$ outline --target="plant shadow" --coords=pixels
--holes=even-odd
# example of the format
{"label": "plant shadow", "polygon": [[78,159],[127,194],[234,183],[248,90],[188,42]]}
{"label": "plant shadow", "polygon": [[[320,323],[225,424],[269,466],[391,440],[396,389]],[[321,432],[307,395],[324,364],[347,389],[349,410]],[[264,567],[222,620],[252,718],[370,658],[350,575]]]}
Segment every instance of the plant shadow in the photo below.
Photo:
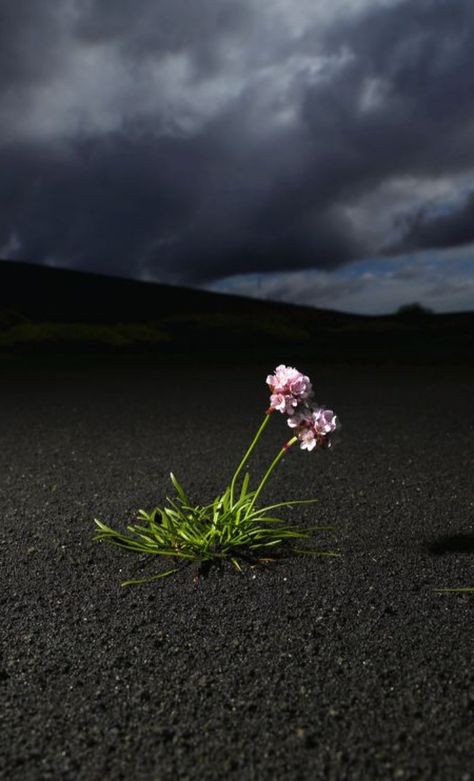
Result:
{"label": "plant shadow", "polygon": [[[269,554],[261,553],[258,555],[254,553],[246,551],[239,551],[237,558],[242,571],[247,568],[264,568],[268,565],[276,564],[295,555],[291,550],[281,550],[277,551],[273,551]],[[229,558],[219,559],[215,559],[199,562],[193,562],[190,566],[192,567],[197,578],[206,578],[211,572],[215,572],[221,575],[227,570],[233,569],[232,563]]]}
{"label": "plant shadow", "polygon": [[444,535],[428,545],[428,550],[433,555],[442,555],[452,553],[466,553],[474,554],[474,533],[460,533],[458,534]]}

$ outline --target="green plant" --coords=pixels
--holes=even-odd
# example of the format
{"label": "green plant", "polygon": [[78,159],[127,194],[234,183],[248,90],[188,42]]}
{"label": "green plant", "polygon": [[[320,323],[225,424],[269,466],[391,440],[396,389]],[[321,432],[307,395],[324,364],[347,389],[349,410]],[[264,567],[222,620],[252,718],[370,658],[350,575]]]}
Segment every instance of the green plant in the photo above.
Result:
{"label": "green plant", "polygon": [[[309,380],[294,369],[281,366],[266,379],[272,390],[271,403],[257,432],[224,492],[207,505],[194,505],[172,472],[171,479],[176,495],[174,499],[168,498],[166,506],[156,508],[151,512],[139,511],[136,524],[127,526],[128,534],[121,533],[95,518],[96,527],[95,540],[108,542],[130,551],[167,557],[184,562],[213,563],[228,559],[237,570],[241,570],[240,561],[259,560],[260,554],[286,544],[293,553],[332,556],[339,554],[329,551],[319,551],[304,547],[296,547],[290,543],[308,540],[316,529],[325,531],[330,527],[316,527],[310,530],[294,527],[275,515],[274,510],[298,505],[314,503],[317,499],[284,501],[261,507],[257,506],[257,501],[272,473],[287,451],[299,441],[303,450],[329,446],[329,436],[336,428],[336,418],[331,410],[316,409],[309,402],[313,394]],[[296,433],[280,450],[254,490],[250,489],[250,475],[247,471],[240,482],[240,477],[275,409],[288,415],[288,423]],[[136,584],[159,579],[175,573],[180,567],[175,567],[147,578],[123,581],[122,585]]]}
{"label": "green plant", "polygon": [[[139,523],[126,527],[132,536],[120,533],[97,520],[98,531],[93,539],[107,541],[131,551],[170,557],[186,561],[203,563],[228,559],[237,570],[242,570],[238,559],[251,560],[252,554],[275,547],[285,542],[309,539],[312,530],[294,528],[272,514],[275,509],[309,503],[317,500],[304,500],[283,502],[254,509],[255,491],[248,491],[249,473],[245,475],[238,499],[232,504],[229,487],[210,504],[203,506],[193,506],[175,476],[171,472],[171,480],[176,490],[176,499],[167,499],[168,506],[154,509],[150,514],[141,509],[138,514]],[[124,581],[122,585],[136,584],[159,579],[174,573],[180,568],[176,567],[148,578]],[[338,555],[334,553],[292,548],[293,552],[317,555]]]}

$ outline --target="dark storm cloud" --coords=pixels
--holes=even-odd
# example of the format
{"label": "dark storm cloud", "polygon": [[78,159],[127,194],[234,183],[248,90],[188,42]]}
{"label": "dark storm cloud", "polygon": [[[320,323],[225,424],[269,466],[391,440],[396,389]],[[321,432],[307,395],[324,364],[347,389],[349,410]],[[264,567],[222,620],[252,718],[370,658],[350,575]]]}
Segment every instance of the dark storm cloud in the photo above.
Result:
{"label": "dark storm cloud", "polygon": [[36,3],[29,0],[15,0],[15,2],[5,2],[0,5],[0,90],[7,93],[24,86],[32,88],[37,84],[52,77],[60,66],[63,58],[61,29],[61,14],[58,14],[57,2],[45,0]]}
{"label": "dark storm cloud", "polygon": [[[367,189],[391,176],[413,175],[434,176],[455,172],[474,165],[474,107],[471,97],[474,92],[474,55],[472,44],[474,29],[474,4],[467,2],[453,3],[441,0],[399,3],[390,9],[368,10],[355,24],[343,23],[329,34],[325,45],[336,48],[346,46],[352,57],[347,67],[324,90],[318,85],[305,91],[303,118],[313,137],[319,139],[326,168],[324,182],[333,188],[327,197],[338,197]],[[320,166],[313,161],[313,172]]]}
{"label": "dark storm cloud", "polygon": [[249,271],[271,271],[313,268],[330,270],[387,246],[387,237],[364,199],[380,191],[376,207],[388,214],[401,247],[442,247],[464,242],[473,202],[458,216],[430,218],[422,203],[413,204],[413,216],[402,224],[386,190],[388,183],[410,177],[412,182],[449,179],[472,173],[474,166],[474,74],[473,59],[474,7],[470,0],[426,0],[385,3],[366,0],[333,4],[301,1],[258,5],[241,1],[125,0],[29,4],[18,2],[0,10],[0,116],[3,139],[0,143],[0,247],[10,247],[9,255],[122,274],[155,276],[162,280],[197,283]]}
{"label": "dark storm cloud", "polygon": [[[356,241],[342,217],[328,208],[315,217],[312,225],[306,225],[304,216],[294,215],[289,223],[259,225],[254,215],[264,197],[263,186],[255,191],[230,187],[231,193],[218,186],[203,192],[201,183],[213,167],[219,180],[221,163],[216,155],[209,161],[206,141],[168,138],[156,144],[155,139],[138,134],[136,139],[133,134],[110,136],[102,141],[78,143],[64,154],[51,152],[10,155],[2,166],[3,182],[11,194],[11,203],[23,205],[15,214],[8,208],[0,214],[0,230],[5,237],[12,226],[24,243],[18,253],[34,259],[65,260],[72,266],[126,274],[133,268],[143,271],[157,267],[162,277],[182,282],[212,279],[247,268],[288,268],[296,255],[302,265],[311,266],[316,254],[322,256],[328,265],[342,264],[354,249]],[[312,233],[314,224],[320,225],[317,234]],[[226,155],[226,171],[229,175],[229,159]]]}
{"label": "dark storm cloud", "polygon": [[420,209],[412,215],[408,215],[402,226],[403,239],[390,250],[395,253],[406,252],[421,249],[456,247],[474,243],[474,192],[472,192],[462,206],[445,214],[431,215],[424,209]]}
{"label": "dark storm cloud", "polygon": [[82,5],[82,11],[76,26],[76,35],[83,41],[101,44],[105,42],[116,43],[125,57],[140,61],[147,57],[154,59],[160,54],[171,54],[184,51],[192,56],[194,64],[199,71],[212,70],[219,66],[218,50],[215,44],[222,36],[245,33],[252,16],[244,0],[217,2],[213,0],[201,0],[197,3],[186,0],[161,0],[155,3],[148,0],[115,0],[111,5],[110,0],[91,0]]}
{"label": "dark storm cloud", "polygon": [[[138,258],[143,258],[153,245],[157,232],[171,236],[191,213],[193,205],[192,191],[177,184],[173,156],[178,156],[184,162],[185,150],[177,150],[180,141],[170,140],[156,149],[155,145],[142,139],[138,145],[126,138],[118,137],[90,143],[85,141],[63,155],[44,149],[42,155],[33,150],[9,157],[2,167],[3,181],[9,188],[15,203],[21,202],[22,206],[15,214],[1,213],[0,225],[5,231],[10,224],[19,236],[26,237],[27,258],[67,259],[68,264],[105,271],[109,268],[116,273],[126,273]],[[159,169],[159,184],[154,172]]]}

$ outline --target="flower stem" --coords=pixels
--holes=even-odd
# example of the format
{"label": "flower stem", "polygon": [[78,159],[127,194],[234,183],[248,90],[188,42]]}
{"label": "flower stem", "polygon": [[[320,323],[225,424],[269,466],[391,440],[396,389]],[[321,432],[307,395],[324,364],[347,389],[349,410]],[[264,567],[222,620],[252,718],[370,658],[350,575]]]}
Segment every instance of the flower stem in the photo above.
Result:
{"label": "flower stem", "polygon": [[255,447],[263,431],[268,423],[270,416],[270,411],[266,411],[265,417],[249,447],[243,457],[236,470],[232,479],[230,490],[230,503],[233,507],[234,498],[234,494],[236,482],[239,475]]}
{"label": "flower stem", "polygon": [[256,501],[273,471],[279,462],[283,457],[291,446],[297,442],[297,437],[295,436],[288,441],[279,452],[273,461],[265,474],[262,479],[257,489],[248,509],[248,513],[250,513]]}

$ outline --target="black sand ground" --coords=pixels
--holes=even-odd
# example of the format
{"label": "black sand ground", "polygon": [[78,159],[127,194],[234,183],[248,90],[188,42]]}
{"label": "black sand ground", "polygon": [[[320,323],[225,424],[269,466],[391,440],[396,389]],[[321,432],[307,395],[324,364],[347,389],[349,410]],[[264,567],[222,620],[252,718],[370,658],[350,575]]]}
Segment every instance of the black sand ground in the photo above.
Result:
{"label": "black sand ground", "polygon": [[[473,404],[472,375],[465,369],[322,370],[317,365],[300,367],[311,373],[320,401],[333,405],[344,423],[337,447],[326,453],[291,452],[267,492],[268,500],[319,495],[319,505],[293,511],[295,522],[333,524],[336,531],[319,539],[320,547],[341,549],[341,559],[290,559],[240,574],[226,567],[195,584],[190,569],[159,583],[124,590],[118,586],[123,577],[155,572],[162,565],[91,542],[93,516],[118,524],[130,520],[137,509],[161,502],[168,491],[168,473],[172,468],[197,500],[208,500],[224,484],[268,403],[264,380],[269,365],[247,369],[144,369],[129,363],[121,370],[49,372],[41,376],[13,373],[2,380],[0,404],[1,571],[0,776],[9,781],[64,779],[91,781],[172,781],[188,779],[443,779],[474,780],[474,596],[435,594],[436,587],[474,584]],[[275,417],[252,466],[260,470],[286,436],[283,419]]]}

